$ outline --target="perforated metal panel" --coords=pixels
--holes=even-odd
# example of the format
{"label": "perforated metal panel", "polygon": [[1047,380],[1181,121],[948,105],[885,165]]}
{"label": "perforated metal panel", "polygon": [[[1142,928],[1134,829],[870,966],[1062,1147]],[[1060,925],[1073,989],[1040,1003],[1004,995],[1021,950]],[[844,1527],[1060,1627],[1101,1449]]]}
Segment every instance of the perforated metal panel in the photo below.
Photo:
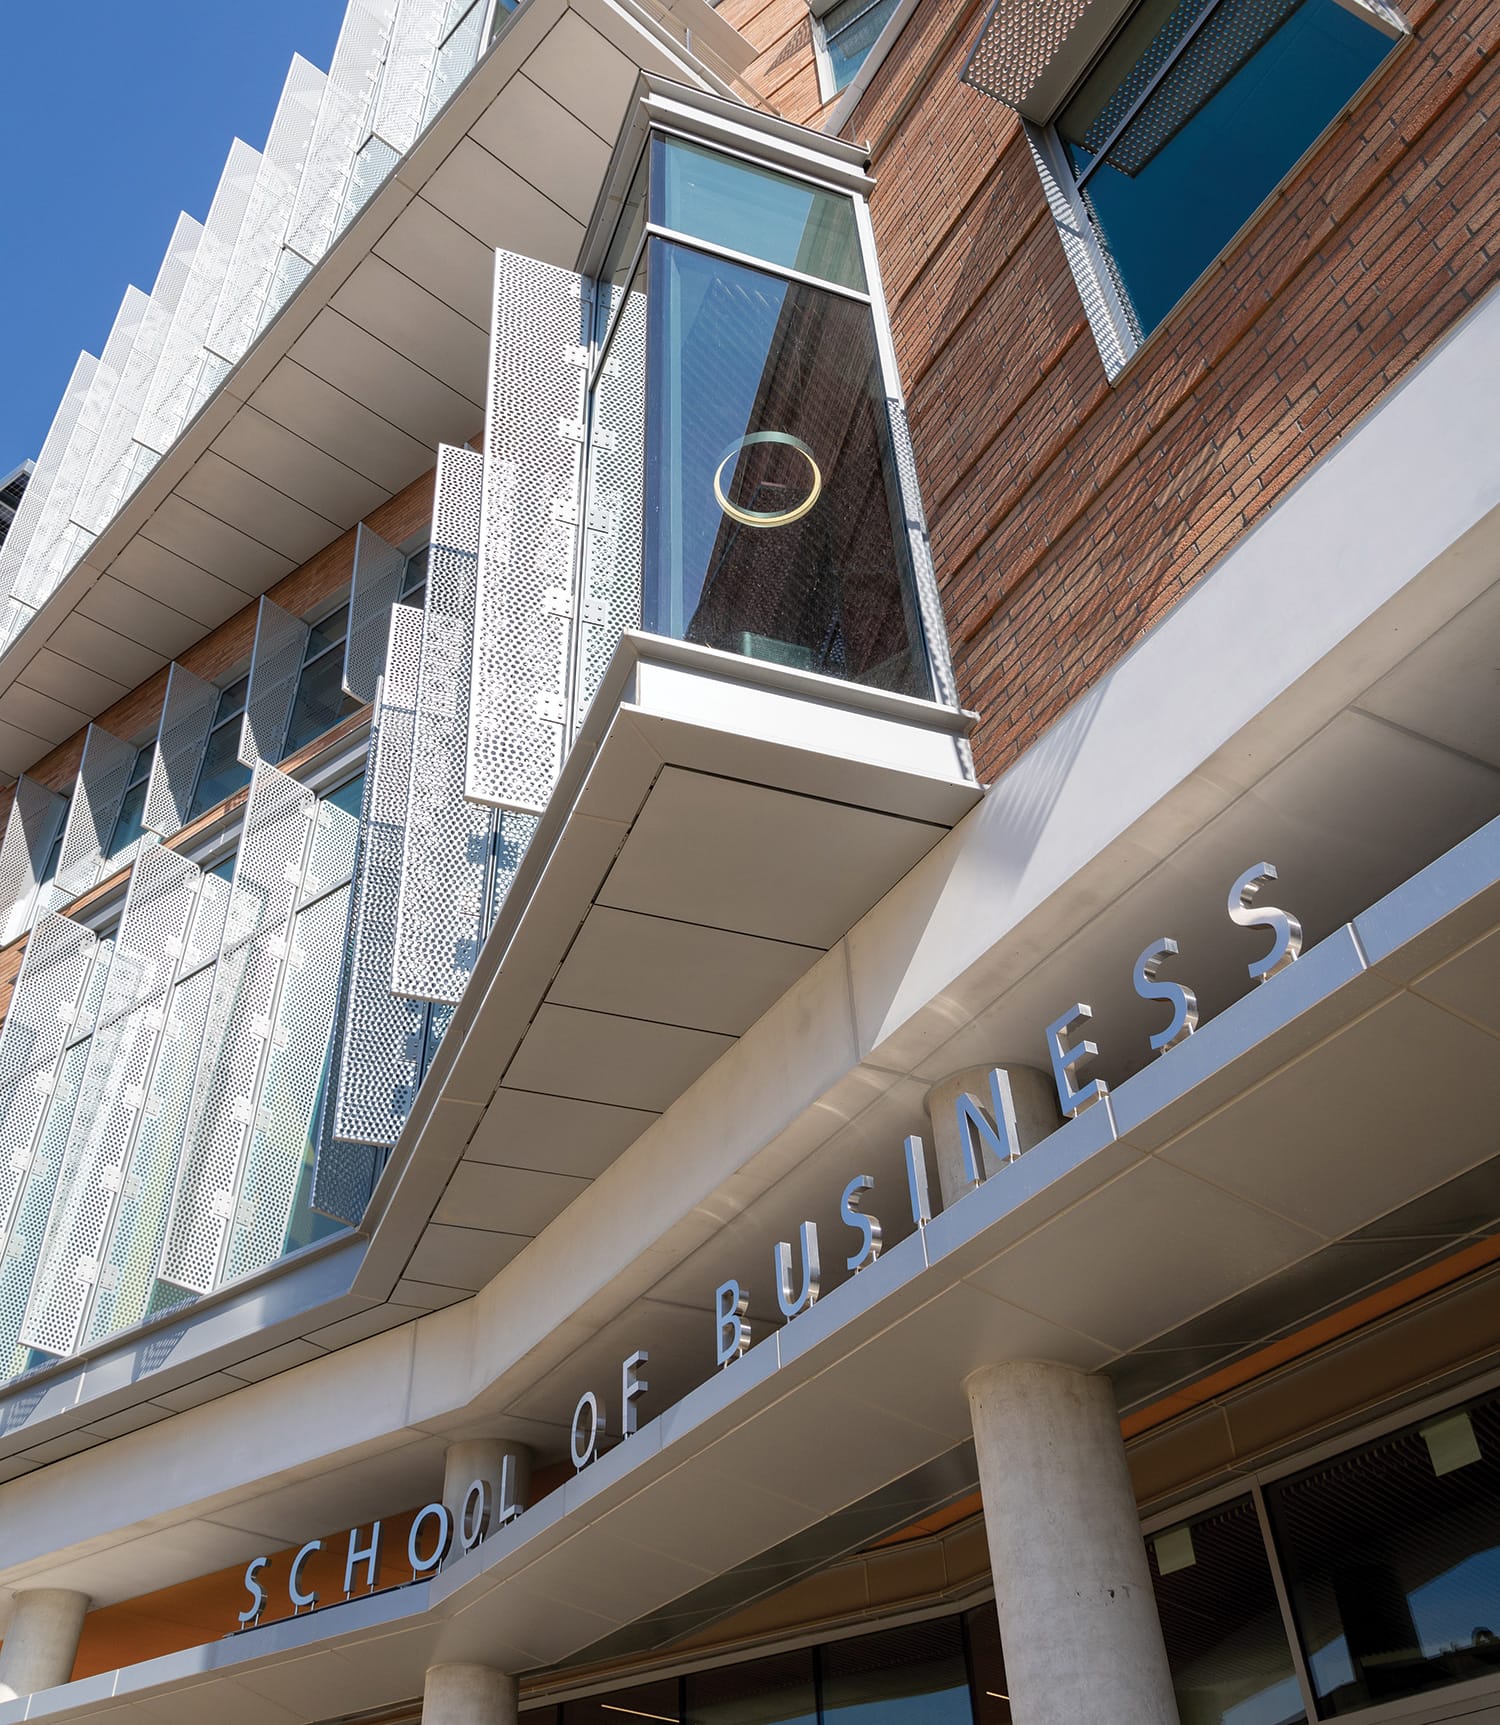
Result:
{"label": "perforated metal panel", "polygon": [[443,447],[439,455],[412,746],[412,760],[392,974],[394,993],[423,999],[457,1001],[472,971],[485,925],[486,890],[494,817],[465,799],[466,721],[469,704],[484,458],[472,451]]}
{"label": "perforated metal panel", "polygon": [[1090,0],[994,0],[961,75],[962,81],[1011,108],[1021,107],[1087,8]]}
{"label": "perforated metal panel", "polygon": [[337,222],[337,231],[341,232],[358,213],[400,160],[402,152],[398,151],[378,137],[370,137],[357,151],[352,162]]}
{"label": "perforated metal panel", "polygon": [[240,359],[254,338],[271,283],[311,142],[326,80],[322,72],[298,55],[292,61],[272,121],[242,225],[210,321],[205,345],[211,353],[231,363]]}
{"label": "perforated metal panel", "polygon": [[629,294],[620,312],[594,395],[583,555],[583,588],[572,712],[573,730],[583,721],[623,631],[640,627],[643,526],[646,343],[646,294],[637,291]]}
{"label": "perforated metal panel", "polygon": [[87,732],[79,773],[68,810],[51,897],[52,905],[64,904],[88,890],[100,877],[105,851],[111,839],[136,758],[136,747],[91,724]]}
{"label": "perforated metal panel", "polygon": [[371,127],[373,134],[399,153],[409,149],[422,127],[429,86],[441,39],[446,29],[447,0],[401,0],[392,39],[380,80]]}
{"label": "perforated metal panel", "polygon": [[260,1088],[275,1022],[288,951],[287,926],[302,889],[317,805],[308,789],[262,761],[253,777],[187,1127],[158,1274],[169,1283],[205,1293],[221,1274],[224,1245],[238,1198],[248,1140],[257,1123]]}
{"label": "perforated metal panel", "polygon": [[363,702],[374,701],[377,684],[384,671],[391,608],[399,598],[406,560],[402,553],[363,524],[357,528],[348,631],[345,642],[343,685],[346,693]]}
{"label": "perforated metal panel", "polygon": [[314,1199],[319,1210],[356,1222],[368,1195],[369,1158],[338,1145],[394,1145],[411,1107],[419,1081],[424,1013],[423,1004],[393,995],[394,934],[400,893],[402,852],[409,792],[416,689],[421,659],[422,612],[399,605],[391,612],[388,663],[372,732],[354,882],[341,1032],[334,1065],[334,1098],[328,1143],[320,1147]]}
{"label": "perforated metal panel", "polygon": [[78,1021],[84,988],[93,962],[97,939],[92,931],[59,915],[44,916],[31,934],[0,1034],[0,1245],[8,1238],[15,1208],[66,1044]]}
{"label": "perforated metal panel", "polygon": [[0,940],[8,941],[18,937],[34,914],[42,872],[67,810],[67,799],[23,774],[17,781],[0,848]]}
{"label": "perforated metal panel", "polygon": [[583,283],[574,273],[500,250],[497,255],[486,444],[487,468],[469,722],[467,795],[479,801],[524,812],[540,812],[551,794],[563,753],[575,593],[585,376]]}
{"label": "perforated metal panel", "polygon": [[64,1356],[75,1350],[100,1276],[104,1249],[127,1177],[137,1133],[151,1088],[171,990],[186,948],[201,872],[186,859],[157,845],[142,851],[133,870],[75,1114],[66,1145],[20,1340],[28,1346]]}
{"label": "perforated metal panel", "polygon": [[274,763],[281,759],[310,629],[309,625],[262,596],[260,601],[239,750],[240,761],[251,766],[262,760]]}
{"label": "perforated metal panel", "polygon": [[219,689],[176,662],[171,664],[144,807],[145,828],[167,839],[179,831],[188,821],[193,792],[219,699]]}
{"label": "perforated metal panel", "polygon": [[259,152],[235,139],[222,171],[193,261],[190,275],[180,295],[136,432],[136,440],[163,454],[181,431],[191,412],[209,325],[226,278],[254,187],[260,162]]}
{"label": "perforated metal panel", "polygon": [[149,298],[145,301],[133,343],[103,421],[72,515],[77,523],[97,535],[117,510],[135,468],[129,457],[148,390],[159,364],[175,310],[188,279],[203,230],[200,224],[184,214],[179,217]]}
{"label": "perforated metal panel", "polygon": [[265,303],[261,310],[260,327],[264,328],[276,315],[295,291],[311,272],[313,264],[292,249],[283,246],[279,254]]}
{"label": "perforated metal panel", "polygon": [[92,355],[81,354],[76,362],[61,401],[47,433],[26,490],[0,550],[0,595],[8,595],[41,517],[45,500],[50,497],[99,362]]}
{"label": "perforated metal panel", "polygon": [[919,611],[936,701],[957,708],[959,700],[919,485],[914,452],[905,405],[899,398],[889,398],[885,404],[897,470],[905,529]]}
{"label": "perforated metal panel", "polygon": [[320,259],[333,239],[355,153],[369,133],[376,84],[394,23],[397,0],[350,0],[334,51],[310,148],[286,234],[286,245],[308,260]]}
{"label": "perforated metal panel", "polygon": [[122,369],[131,350],[148,296],[131,286],[123,298],[80,408],[54,481],[43,501],[35,530],[11,585],[13,596],[36,608],[46,600],[92,537],[70,519]]}
{"label": "perforated metal panel", "polygon": [[224,1274],[226,1280],[246,1275],[275,1260],[285,1249],[288,1226],[316,1112],[335,1010],[349,896],[347,887],[327,895],[294,918],[288,972],[260,1099],[257,1125],[249,1144]]}
{"label": "perforated metal panel", "polygon": [[424,125],[430,122],[445,105],[476,63],[480,52],[486,7],[483,0],[467,5],[458,0],[450,8],[446,27],[448,34],[436,57],[424,113]]}

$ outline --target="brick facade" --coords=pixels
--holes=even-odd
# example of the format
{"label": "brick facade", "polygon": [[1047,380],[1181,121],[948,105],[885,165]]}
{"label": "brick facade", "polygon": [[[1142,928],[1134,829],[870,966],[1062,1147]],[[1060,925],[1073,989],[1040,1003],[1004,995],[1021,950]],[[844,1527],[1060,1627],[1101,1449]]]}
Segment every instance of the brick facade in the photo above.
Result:
{"label": "brick facade", "polygon": [[[993,778],[1285,494],[1496,280],[1500,181],[1493,148],[1499,92],[1500,3],[1409,4],[1415,37],[1394,51],[1351,109],[1337,120],[1115,382],[1108,382],[1015,116],[958,81],[984,7],[922,0],[857,107],[846,134],[869,142],[877,183],[872,209],[962,695],[984,717],[976,752],[982,776]],[[800,0],[730,0],[725,10],[764,52],[748,74],[771,103],[804,120],[788,49]]]}

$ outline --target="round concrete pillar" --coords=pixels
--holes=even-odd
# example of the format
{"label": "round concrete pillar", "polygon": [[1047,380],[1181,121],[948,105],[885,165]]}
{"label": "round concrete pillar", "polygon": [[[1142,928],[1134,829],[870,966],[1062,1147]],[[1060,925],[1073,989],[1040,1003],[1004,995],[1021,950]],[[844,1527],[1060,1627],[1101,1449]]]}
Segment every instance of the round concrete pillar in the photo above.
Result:
{"label": "round concrete pillar", "polygon": [[524,1509],[528,1503],[533,1452],[526,1445],[495,1439],[455,1441],[446,1449],[442,1500],[454,1518],[455,1540],[460,1537],[460,1522],[466,1493],[476,1479],[484,1480],[489,1492],[489,1531],[493,1531],[509,1508]]}
{"label": "round concrete pillar", "polygon": [[1178,1725],[1178,1715],[1111,1387],[1107,1380],[1052,1363],[1024,1361],[982,1368],[966,1380],[1012,1715],[1019,1725]]}
{"label": "round concrete pillar", "polygon": [[438,1664],[426,1671],[421,1725],[518,1725],[518,1689],[514,1677],[484,1665],[469,1663]]}
{"label": "round concrete pillar", "polygon": [[[990,1065],[963,1069],[938,1082],[926,1093],[925,1104],[929,1118],[941,1200],[945,1208],[971,1189],[956,1112],[957,1099],[965,1093],[975,1098],[988,1116],[991,1112],[990,1075],[994,1067]],[[1018,1146],[1024,1153],[1064,1124],[1052,1074],[1021,1064],[1005,1064],[1015,1110]],[[989,1178],[1002,1165],[988,1144],[979,1144],[984,1178]]]}
{"label": "round concrete pillar", "polygon": [[0,1651],[0,1702],[67,1683],[71,1677],[83,1624],[90,1602],[88,1595],[73,1590],[37,1588],[15,1593],[12,1613]]}

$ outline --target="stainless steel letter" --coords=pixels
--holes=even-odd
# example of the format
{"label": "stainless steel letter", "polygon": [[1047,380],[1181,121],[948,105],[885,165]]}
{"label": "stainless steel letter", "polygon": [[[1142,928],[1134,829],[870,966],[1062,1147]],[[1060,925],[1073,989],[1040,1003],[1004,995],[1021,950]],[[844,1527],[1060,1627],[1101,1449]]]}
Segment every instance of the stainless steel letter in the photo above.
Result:
{"label": "stainless steel letter", "polygon": [[[472,1480],[465,1493],[458,1518],[457,1535],[461,1551],[465,1553],[481,1542],[485,1536],[490,1512],[490,1494],[488,1482],[483,1477]],[[504,1465],[511,1459],[505,1456],[502,1466],[502,1483]]]}
{"label": "stainless steel letter", "polygon": [[873,1189],[875,1180],[870,1175],[859,1175],[849,1182],[841,1195],[840,1210],[841,1221],[861,1235],[861,1246],[845,1263],[850,1271],[857,1272],[879,1256],[883,1242],[882,1225],[874,1215],[864,1213],[860,1208],[860,1195]]}
{"label": "stainless steel letter", "polygon": [[1134,990],[1142,999],[1167,1002],[1173,1007],[1173,1015],[1165,1029],[1150,1036],[1150,1047],[1157,1052],[1165,1052],[1194,1032],[1199,1021],[1197,998],[1193,990],[1186,985],[1168,980],[1158,980],[1158,973],[1164,958],[1179,954],[1178,943],[1169,937],[1163,937],[1146,948],[1137,959],[1133,975]]}
{"label": "stainless steel letter", "polygon": [[[453,1525],[450,1511],[441,1503],[429,1503],[418,1513],[411,1526],[408,1541],[408,1557],[415,1577],[436,1570],[447,1556],[452,1541]],[[437,1522],[438,1538],[432,1554],[426,1560],[419,1557],[420,1536],[425,1525],[430,1519]]]}
{"label": "stainless steel letter", "polygon": [[716,1364],[722,1368],[742,1356],[749,1348],[751,1341],[750,1324],[744,1320],[748,1306],[748,1296],[737,1281],[731,1279],[716,1290]]}
{"label": "stainless steel letter", "polygon": [[[575,1409],[570,1432],[570,1452],[575,1470],[580,1470],[595,1458],[602,1422],[597,1397],[592,1390],[584,1392]],[[587,1443],[580,1446],[580,1417],[586,1407],[590,1412]]]}
{"label": "stainless steel letter", "polygon": [[356,1527],[350,1530],[344,1580],[344,1594],[347,1599],[353,1592],[353,1577],[356,1566],[363,1562],[366,1572],[366,1588],[374,1591],[378,1582],[378,1569],[382,1524],[377,1520],[372,1525],[369,1543],[361,1549],[358,1544],[360,1529]]}
{"label": "stainless steel letter", "polygon": [[775,1261],[778,1304],[788,1321],[816,1302],[820,1289],[820,1262],[816,1224],[806,1220],[801,1226],[800,1235],[803,1274],[801,1290],[794,1295],[791,1268],[791,1247],[787,1242],[778,1243],[775,1249]]}
{"label": "stainless steel letter", "polygon": [[965,1173],[972,1190],[983,1181],[983,1149],[987,1147],[998,1162],[1013,1162],[1021,1153],[1013,1098],[1008,1073],[998,1066],[990,1071],[989,1080],[992,1120],[986,1119],[976,1099],[965,1092],[955,1097],[958,1137],[962,1149]]}
{"label": "stainless steel letter", "polygon": [[242,1627],[254,1624],[258,1619],[266,1598],[265,1590],[260,1586],[257,1577],[270,1561],[269,1556],[261,1556],[252,1560],[245,1571],[244,1584],[248,1592],[252,1593],[252,1603],[248,1610],[238,1614],[238,1621]]}
{"label": "stainless steel letter", "polygon": [[649,1390],[649,1381],[639,1375],[639,1368],[649,1363],[649,1353],[645,1350],[637,1350],[624,1360],[622,1367],[622,1435],[628,1437],[638,1430],[638,1414],[634,1403]]}
{"label": "stainless steel letter", "polygon": [[1251,980],[1264,982],[1295,961],[1301,953],[1303,935],[1300,921],[1293,915],[1273,906],[1255,907],[1254,903],[1264,882],[1278,879],[1276,867],[1261,861],[1244,872],[1230,889],[1227,906],[1229,917],[1240,928],[1266,927],[1274,931],[1277,939],[1265,957],[1247,967]]}
{"label": "stainless steel letter", "polygon": [[910,1134],[904,1141],[904,1147],[913,1220],[919,1228],[932,1221],[932,1215],[925,1150],[922,1137]]}
{"label": "stainless steel letter", "polygon": [[298,1551],[292,1562],[289,1577],[289,1597],[295,1610],[317,1607],[319,1599],[317,1592],[303,1593],[300,1586],[300,1570],[307,1557],[324,1547],[321,1539],[308,1542]]}
{"label": "stainless steel letter", "polygon": [[1047,1027],[1045,1034],[1061,1110],[1069,1118],[1076,1117],[1084,1109],[1106,1095],[1108,1087],[1104,1081],[1096,1078],[1078,1090],[1073,1087],[1074,1069],[1078,1062],[1098,1055],[1098,1046],[1087,1040],[1070,1047],[1064,1045],[1063,1039],[1092,1018],[1092,1008],[1082,1003],[1075,1003],[1060,1017]]}

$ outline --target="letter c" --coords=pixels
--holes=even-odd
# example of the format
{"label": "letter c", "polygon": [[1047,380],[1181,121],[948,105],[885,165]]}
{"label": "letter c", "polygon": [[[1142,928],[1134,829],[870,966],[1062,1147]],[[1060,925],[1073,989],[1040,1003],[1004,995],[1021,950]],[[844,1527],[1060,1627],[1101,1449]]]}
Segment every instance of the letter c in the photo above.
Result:
{"label": "letter c", "polygon": [[295,1610],[317,1607],[319,1596],[316,1592],[302,1593],[300,1583],[300,1574],[303,1563],[311,1554],[324,1548],[320,1539],[308,1542],[298,1551],[292,1562],[289,1577],[289,1596]]}

